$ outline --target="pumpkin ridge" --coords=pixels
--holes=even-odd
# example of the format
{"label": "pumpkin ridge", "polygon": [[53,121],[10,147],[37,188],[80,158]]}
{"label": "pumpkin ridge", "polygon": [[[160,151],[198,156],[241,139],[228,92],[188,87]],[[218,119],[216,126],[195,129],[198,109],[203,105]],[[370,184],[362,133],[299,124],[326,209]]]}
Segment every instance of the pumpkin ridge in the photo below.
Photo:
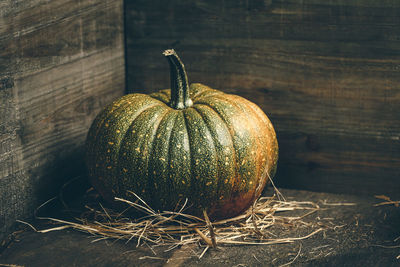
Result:
{"label": "pumpkin ridge", "polygon": [[[272,124],[269,119],[265,114],[262,114],[266,116],[263,116],[259,113],[262,112],[264,113],[257,105],[251,102],[246,99],[236,95],[228,94],[229,97],[236,98],[241,101],[242,105],[243,104],[250,109],[251,109],[256,116],[258,118],[262,120],[266,125],[271,124]],[[271,132],[271,129],[267,127],[270,132]],[[260,109],[257,112],[256,108]],[[274,133],[276,132],[274,131],[273,131]]]}
{"label": "pumpkin ridge", "polygon": [[[166,183],[169,174],[167,170],[169,166],[165,166],[164,163],[168,160],[170,139],[172,138],[173,127],[174,127],[177,116],[177,111],[167,107],[168,111],[160,122],[157,129],[156,134],[156,139],[153,140],[152,149],[152,153],[150,153],[150,159],[148,167],[149,178],[151,176],[152,181],[147,184],[146,190],[153,196],[157,196],[164,195],[169,192],[164,192],[166,189],[165,183]],[[159,208],[161,204],[160,200],[156,198],[149,200],[148,204],[152,205],[154,209],[155,208]],[[161,190],[164,190],[162,193]]]}
{"label": "pumpkin ridge", "polygon": [[[113,146],[115,150],[118,154],[110,153],[106,153],[105,146],[108,146],[110,142],[106,140],[95,138],[92,146],[96,146],[99,147],[95,150],[97,157],[89,156],[92,162],[92,166],[95,164],[100,164],[99,168],[92,169],[92,176],[97,176],[100,190],[104,190],[104,187],[109,187],[110,183],[115,185],[115,189],[119,190],[118,179],[113,177],[117,175],[114,167],[110,168],[108,167],[112,165],[107,166],[100,167],[114,156],[111,155],[115,155],[115,161],[111,164],[115,167],[119,160],[119,154],[120,146],[121,142],[117,145]],[[127,115],[121,112],[131,105],[128,100],[127,102],[122,102],[127,105],[120,105],[115,109],[114,109],[106,115],[106,119],[103,121],[110,123],[109,127],[100,127],[99,135],[100,133],[107,135],[109,130],[111,126],[115,126],[110,122]],[[106,194],[105,198],[113,199],[111,192],[106,192],[102,191]],[[139,98],[146,96],[142,99],[148,99],[148,96],[144,95],[132,95]],[[143,109],[139,109],[136,114],[140,114]],[[124,100],[133,96],[131,95],[124,97]],[[145,106],[144,109],[148,109]],[[103,151],[103,154],[99,153]],[[121,141],[122,139],[117,139]],[[103,160],[100,159],[103,157]],[[107,128],[108,130],[104,130]]]}
{"label": "pumpkin ridge", "polygon": [[[269,174],[274,165],[274,162],[270,162],[269,156],[268,155],[268,151],[267,151],[265,156],[266,159],[265,166],[263,166],[262,162],[257,164],[259,165],[258,169],[258,177],[257,184],[259,185],[256,189],[255,193],[254,200],[259,197],[259,196],[262,192],[261,188],[263,189],[265,185],[269,182],[268,181],[267,177],[262,177],[264,174],[265,168],[267,168],[266,176],[269,176]],[[264,118],[266,116],[262,117],[260,113],[259,115],[248,103],[248,101],[242,101],[241,104],[243,105],[254,114],[251,114],[265,125],[266,122]],[[267,143],[263,144],[257,144],[260,145],[258,146],[263,145],[267,146],[267,150],[270,149],[270,146],[273,146],[273,143],[269,144],[268,140],[269,141],[270,141],[272,136],[267,124],[266,123],[265,127],[268,133]],[[257,155],[257,159],[262,158]],[[259,153],[259,150],[257,150],[257,153]],[[263,186],[260,185],[263,184]]]}
{"label": "pumpkin ridge", "polygon": [[167,106],[169,107],[169,105],[168,105],[170,101],[170,95],[164,90],[160,90],[156,92],[149,95],[150,97],[155,99],[163,103]]}
{"label": "pumpkin ridge", "polygon": [[[232,156],[232,153],[235,153],[232,138],[228,138],[225,136],[230,135],[229,129],[225,122],[221,117],[217,115],[214,109],[207,105],[201,104],[197,104],[193,107],[195,107],[199,113],[201,113],[207,124],[211,126],[208,128],[212,130],[212,137],[214,138],[214,142],[218,148],[217,151],[220,162],[218,163],[219,177],[217,192],[219,198],[217,206],[226,200],[226,197],[230,195],[232,191],[232,179],[236,177],[236,168],[234,164],[230,164],[228,160],[230,159],[231,162],[236,164],[235,160]],[[224,128],[218,130],[217,127]],[[227,154],[231,151],[230,155]],[[227,147],[229,149],[227,152]]]}
{"label": "pumpkin ridge", "polygon": [[[162,115],[154,115],[160,117],[155,121],[153,125],[157,124],[156,125],[153,130],[153,134],[149,137],[148,142],[148,148],[149,148],[148,152],[149,156],[146,158],[147,172],[147,182],[145,186],[146,189],[149,190],[154,182],[154,178],[152,173],[150,169],[151,165],[149,162],[152,158],[153,151],[154,145],[154,139],[157,135],[158,130],[160,125],[163,120],[168,114],[172,112],[172,110],[167,107],[165,111]],[[149,191],[148,194],[149,192],[151,196],[151,194]]]}
{"label": "pumpkin ridge", "polygon": [[[241,182],[244,178],[247,184],[250,181],[254,182],[253,186],[248,189],[247,193],[250,197],[239,201],[244,201],[247,203],[252,203],[262,192],[262,190],[267,182],[266,176],[270,174],[269,169],[264,177],[264,172],[265,168],[270,168],[269,161],[264,164],[262,160],[260,162],[260,152],[263,151],[263,142],[255,138],[254,143],[256,147],[256,154],[254,162],[256,169],[254,176],[249,177],[243,176]],[[261,123],[264,123],[264,120],[260,120],[260,113],[255,117],[257,121],[257,127],[253,126],[255,122],[249,119],[247,107],[249,105],[244,105],[244,101],[236,101],[230,97],[236,95],[225,94],[225,98],[223,95],[214,95],[213,98],[218,99],[232,105],[236,108],[236,112],[246,119],[249,123],[248,129],[251,133],[251,136],[255,136],[263,128],[259,128]],[[245,205],[243,210],[240,211],[240,213],[247,209],[248,205]],[[238,100],[242,100],[242,98],[237,95]],[[251,113],[255,113],[253,109],[251,109]],[[267,152],[265,157],[268,157]],[[251,179],[255,178],[255,180]]]}
{"label": "pumpkin ridge", "polygon": [[142,113],[146,111],[159,105],[161,104],[157,103],[150,106],[146,106],[145,108],[136,111],[134,115],[129,118],[132,119],[128,124],[129,126],[125,132],[121,139],[120,144],[122,144],[128,132],[130,127],[140,115]]}
{"label": "pumpkin ridge", "polygon": [[[203,116],[195,107],[196,106],[192,106],[193,108],[192,110],[199,115],[202,121],[205,126],[205,129],[208,133],[210,137],[211,135],[211,140],[210,144],[212,147],[212,152],[215,156],[216,164],[215,164],[217,167],[217,176],[211,179],[215,180],[216,177],[218,180],[217,182],[219,182],[220,175],[219,175],[221,171],[220,172],[219,163],[219,157],[215,142],[214,137],[211,130],[210,130],[209,126]],[[215,196],[218,196],[218,187],[217,185],[216,191],[211,193],[211,199],[207,200],[210,201],[216,201]],[[186,115],[185,118],[186,120]]]}
{"label": "pumpkin ridge", "polygon": [[[96,140],[101,128],[102,128],[104,123],[113,112],[117,112],[126,108],[126,106],[128,106],[130,105],[128,101],[126,103],[124,99],[129,98],[133,96],[131,95],[126,95],[118,99],[113,102],[101,113],[98,115],[103,114],[105,114],[104,118],[102,118],[100,123],[99,124],[95,126],[96,132],[94,136],[93,135],[93,140]],[[135,94],[135,98],[138,97],[148,97],[147,95],[143,94]],[[122,103],[117,105],[116,103],[120,102]],[[95,125],[94,123],[91,124]],[[114,108],[116,106],[118,107]],[[109,110],[106,109],[109,108]]]}
{"label": "pumpkin ridge", "polygon": [[[137,118],[139,118],[142,113],[157,106],[161,106],[160,103],[155,103],[155,104],[148,106],[147,106],[142,109],[137,110],[133,115],[134,116],[131,115],[130,119],[131,119],[128,124],[129,126],[126,130],[123,136],[120,140],[117,153],[118,153],[118,158],[117,156],[118,161],[118,163],[117,161],[118,167],[122,161],[123,156],[121,148],[122,144],[125,144],[126,138],[128,133],[131,128],[131,127],[135,122]],[[116,187],[118,188],[118,193],[124,195],[125,193],[126,192],[122,192],[121,188],[120,179],[116,179],[117,183]],[[140,192],[136,192],[134,193],[140,194]],[[118,170],[118,172],[121,172],[121,170]]]}
{"label": "pumpkin ridge", "polygon": [[200,83],[191,83],[189,87],[192,100],[198,97],[204,93],[208,92],[210,90],[214,90],[207,86]]}
{"label": "pumpkin ridge", "polygon": [[270,166],[268,166],[269,170],[268,169],[268,173],[272,178],[275,174],[277,166],[278,154],[278,153],[277,149],[278,145],[276,137],[276,133],[269,118],[264,114],[260,113],[264,113],[257,105],[249,101],[248,100],[236,95],[229,95],[234,98],[239,98],[242,100],[241,103],[245,104],[251,111],[252,109],[254,116],[262,120],[266,125],[267,131],[269,136],[268,141],[271,141],[270,145],[275,149],[273,157],[273,162],[270,163]]}
{"label": "pumpkin ridge", "polygon": [[132,145],[130,145],[130,149],[135,149],[134,155],[132,158],[131,165],[125,166],[130,172],[134,173],[132,177],[137,181],[138,189],[142,191],[134,190],[136,194],[143,195],[144,199],[148,192],[143,192],[143,188],[144,189],[148,182],[147,182],[149,174],[148,171],[148,159],[150,156],[148,149],[151,145],[149,141],[151,135],[159,116],[163,115],[165,111],[165,107],[161,105],[157,105],[151,109],[142,112],[137,119],[137,123],[133,122],[130,129],[137,131],[133,136],[128,136],[127,142],[132,141]]}
{"label": "pumpkin ridge", "polygon": [[[178,110],[177,115],[176,115],[173,127],[171,127],[169,136],[168,145],[168,150],[167,157],[166,161],[168,162],[168,174],[166,177],[165,185],[168,185],[168,188],[174,188],[174,183],[171,178],[171,174],[172,172],[170,168],[171,164],[172,154],[171,150],[172,140],[172,131],[175,131],[177,127],[176,126],[179,120],[178,121],[178,116],[183,116],[184,119],[183,110]],[[186,129],[186,122],[184,118],[185,123],[184,124]],[[189,144],[189,152],[190,150],[190,142]]]}
{"label": "pumpkin ridge", "polygon": [[235,149],[235,145],[232,128],[231,127],[229,124],[219,112],[211,105],[207,102],[203,102],[201,103],[197,103],[197,105],[199,104],[204,105],[210,108],[225,124],[228,129],[230,140],[231,138],[232,150],[232,155],[235,168],[235,173],[234,177],[229,178],[231,179],[235,179],[231,182],[232,188],[232,192],[237,182],[237,180],[239,180],[240,173],[239,170],[237,154]]}
{"label": "pumpkin ridge", "polygon": [[[105,121],[108,119],[111,114],[112,113],[120,109],[123,109],[130,104],[124,102],[121,97],[121,99],[116,100],[107,106],[103,112],[99,113],[94,120],[88,132],[86,140],[90,140],[90,142],[86,142],[86,147],[87,145],[86,152],[89,155],[93,154],[93,148],[95,143],[98,142],[98,137],[99,133],[103,126]],[[118,102],[122,102],[115,108],[114,108]],[[91,160],[92,160],[92,156],[89,156]],[[125,104],[127,105],[122,105]]]}
{"label": "pumpkin ridge", "polygon": [[216,95],[225,95],[225,93],[224,92],[211,89],[205,89],[205,90],[199,93],[193,97],[194,104],[197,101],[201,101],[203,99],[208,97],[212,97]]}
{"label": "pumpkin ridge", "polygon": [[170,98],[170,94],[169,94],[164,90],[159,90],[159,93],[165,95],[165,96]]}
{"label": "pumpkin ridge", "polygon": [[[233,191],[238,193],[242,191],[250,191],[255,188],[255,184],[256,180],[252,180],[255,179],[259,180],[257,168],[258,163],[257,159],[253,157],[253,151],[248,150],[248,145],[245,147],[243,147],[243,140],[238,136],[240,139],[233,142],[234,145],[238,153],[236,158],[238,166],[238,173],[237,182],[235,186]],[[230,94],[218,95],[214,95],[208,99],[202,100],[207,104],[209,100],[214,101],[218,99],[219,105],[225,105],[229,104],[234,110],[234,112],[249,126],[244,128],[251,133],[250,136],[241,136],[243,137],[254,145],[257,145],[257,141],[252,138],[255,132],[252,126],[253,121],[248,118],[247,114],[243,108],[240,103],[234,102],[229,98]],[[230,122],[226,122],[227,125],[234,124],[232,119]],[[234,131],[238,130],[232,125],[233,132]],[[251,166],[254,165],[254,168]]]}
{"label": "pumpkin ridge", "polygon": [[[191,150],[189,138],[188,129],[186,125],[185,114],[189,109],[185,109],[183,110],[179,110],[176,123],[171,139],[172,145],[169,165],[170,163],[169,176],[171,181],[173,185],[173,190],[180,193],[174,195],[174,203],[178,203],[182,204],[183,198],[189,198],[191,194],[191,185],[193,181],[191,180],[194,170],[191,169],[191,162],[193,155],[191,152]],[[177,208],[176,206],[172,208]]]}
{"label": "pumpkin ridge", "polygon": [[[257,184],[261,181],[262,177],[262,165],[261,167],[262,163],[259,162],[259,156],[258,154],[261,146],[259,142],[259,140],[255,140],[256,148],[257,153],[255,159],[256,157],[255,165],[256,163],[256,173],[255,171],[256,179],[255,184]],[[224,97],[223,100],[231,104],[236,107],[245,118],[248,119],[247,112],[243,106],[242,107],[243,101],[238,102],[233,99],[229,98],[233,95],[227,94],[225,99]],[[252,133],[253,136],[256,136],[256,134],[253,134],[258,132],[255,128],[253,123],[249,123],[250,127],[249,128]],[[219,98],[219,96],[214,96],[215,98]],[[268,166],[268,160],[265,165]],[[257,118],[258,120],[258,115]]]}
{"label": "pumpkin ridge", "polygon": [[[192,159],[192,154],[193,154],[191,145],[191,140],[190,135],[188,129],[188,121],[184,113],[184,109],[182,112],[183,113],[185,129],[186,131],[186,135],[188,139],[189,149],[189,153],[188,157],[190,164],[191,175],[190,176],[190,188],[191,196],[193,196],[193,192],[195,188],[194,184],[195,180],[192,176],[193,176],[192,169],[193,171],[194,165]],[[187,200],[191,201],[190,199]]]}
{"label": "pumpkin ridge", "polygon": [[219,163],[220,161],[220,156],[217,149],[216,145],[217,141],[214,139],[216,138],[213,133],[208,122],[207,121],[204,117],[204,116],[198,109],[194,104],[193,106],[193,110],[194,110],[199,114],[203,121],[206,126],[206,128],[210,134],[210,135],[212,139],[213,150],[215,154],[216,163],[217,169],[217,173],[218,183],[215,194],[217,196],[219,196],[221,184],[221,180],[222,182],[223,180],[221,176],[221,168]]}

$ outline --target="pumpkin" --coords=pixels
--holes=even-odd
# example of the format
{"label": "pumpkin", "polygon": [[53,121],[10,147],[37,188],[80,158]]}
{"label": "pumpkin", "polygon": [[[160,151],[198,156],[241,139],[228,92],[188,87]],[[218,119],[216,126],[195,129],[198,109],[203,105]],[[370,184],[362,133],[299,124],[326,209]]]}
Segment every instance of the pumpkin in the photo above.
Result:
{"label": "pumpkin", "polygon": [[278,146],[275,131],[269,119],[257,105],[239,96],[224,93],[199,83],[189,85],[184,65],[174,50],[170,49],[163,52],[170,66],[171,89],[163,90],[148,95],[138,93],[125,95],[108,106],[96,117],[88,133],[86,144],[86,162],[90,179],[94,187],[106,200],[111,201],[116,197],[133,200],[133,195],[129,191],[134,192],[156,210],[173,210],[187,198],[191,206],[190,212],[197,214],[204,209],[211,218],[225,218],[235,216],[246,210],[261,193],[268,180],[275,173],[278,155]]}

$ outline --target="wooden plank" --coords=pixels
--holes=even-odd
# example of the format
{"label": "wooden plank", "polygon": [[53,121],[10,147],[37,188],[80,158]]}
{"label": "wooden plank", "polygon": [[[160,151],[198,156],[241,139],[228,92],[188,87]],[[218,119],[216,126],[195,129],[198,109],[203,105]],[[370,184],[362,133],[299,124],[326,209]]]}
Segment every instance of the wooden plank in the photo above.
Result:
{"label": "wooden plank", "polygon": [[58,194],[58,188],[67,179],[84,172],[82,157],[83,145],[87,131],[94,117],[102,107],[124,93],[125,83],[123,33],[123,10],[122,1],[84,1],[58,0],[50,1],[32,0],[30,1],[5,1],[1,2],[0,23],[0,100],[0,239],[8,232],[15,219],[24,219],[32,215],[35,208],[44,201]]}
{"label": "wooden plank", "polygon": [[270,117],[277,131],[280,148],[280,158],[276,181],[279,186],[340,193],[379,194],[400,195],[400,22],[400,5],[398,1],[326,1],[318,0],[296,1],[209,1],[176,1],[150,3],[138,0],[127,2],[126,12],[127,58],[127,77],[128,87],[131,91],[148,92],[169,87],[167,64],[160,53],[164,48],[175,47],[185,62],[190,81],[204,83],[214,88],[246,97],[261,106]]}
{"label": "wooden plank", "polygon": [[[396,241],[391,241],[399,235],[400,214],[394,205],[386,205],[375,207],[373,205],[384,202],[371,196],[365,197],[350,195],[308,192],[310,191],[281,189],[282,193],[291,201],[306,201],[320,205],[321,209],[316,212],[285,226],[279,223],[279,217],[300,216],[308,212],[297,210],[295,215],[289,211],[278,212],[273,215],[277,220],[272,227],[264,228],[259,227],[262,233],[269,236],[271,240],[287,237],[291,238],[306,236],[323,226],[326,234],[319,233],[307,238],[287,244],[279,244],[248,246],[243,245],[225,246],[218,243],[218,249],[210,249],[205,252],[202,258],[198,259],[197,255],[201,255],[206,247],[195,244],[187,244],[169,250],[164,246],[137,246],[137,240],[99,240],[95,242],[87,234],[68,229],[44,234],[34,232],[29,229],[17,236],[18,242],[13,242],[0,256],[0,261],[4,264],[33,267],[52,266],[131,266],[152,267],[157,266],[172,267],[225,266],[280,266],[289,263],[294,266],[399,266],[396,258],[399,254]],[[50,226],[36,221],[35,226],[47,229]],[[218,225],[214,227],[220,230],[222,226]],[[300,256],[294,260],[298,252]],[[386,248],[379,247],[382,243]]]}

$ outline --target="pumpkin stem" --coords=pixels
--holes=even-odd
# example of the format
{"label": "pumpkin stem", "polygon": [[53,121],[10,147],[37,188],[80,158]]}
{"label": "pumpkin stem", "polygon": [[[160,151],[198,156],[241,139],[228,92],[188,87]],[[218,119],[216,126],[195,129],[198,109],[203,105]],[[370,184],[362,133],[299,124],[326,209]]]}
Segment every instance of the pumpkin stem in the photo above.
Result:
{"label": "pumpkin stem", "polygon": [[189,97],[189,87],[187,75],[185,70],[184,65],[178,56],[174,49],[168,49],[163,52],[163,54],[167,59],[170,66],[171,93],[171,98],[170,107],[177,109],[184,109],[189,107],[193,105],[192,101]]}

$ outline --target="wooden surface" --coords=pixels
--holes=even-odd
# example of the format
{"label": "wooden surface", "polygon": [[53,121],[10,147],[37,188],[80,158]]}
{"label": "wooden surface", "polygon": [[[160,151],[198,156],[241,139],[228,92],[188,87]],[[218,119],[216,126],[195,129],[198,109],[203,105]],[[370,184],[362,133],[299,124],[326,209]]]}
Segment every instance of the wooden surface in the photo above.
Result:
{"label": "wooden surface", "polygon": [[127,75],[128,88],[135,92],[150,92],[169,87],[169,77],[167,63],[161,54],[164,49],[174,47],[185,63],[190,81],[203,83],[217,89],[241,95],[258,104],[269,116],[276,129],[280,148],[280,157],[276,180],[278,185],[292,188],[331,192],[341,192],[372,195],[377,194],[400,195],[400,2],[395,0],[377,1],[360,0],[340,1],[306,0],[272,1],[257,0],[241,1],[213,1],[209,0],[191,1],[137,1],[126,1]]}
{"label": "wooden surface", "polygon": [[34,209],[42,202],[58,194],[58,187],[64,180],[82,172],[82,146],[88,129],[94,117],[101,107],[123,94],[125,85],[123,33],[123,12],[122,1],[109,1],[31,0],[17,1],[8,0],[0,2],[0,240],[16,220],[32,216]]}
{"label": "wooden surface", "polygon": [[[309,201],[317,204],[322,208],[301,220],[307,224],[296,223],[295,219],[286,226],[274,226],[259,230],[272,239],[287,237],[303,237],[321,227],[325,229],[309,238],[285,244],[261,245],[223,245],[217,243],[217,249],[209,248],[201,259],[198,259],[205,247],[205,243],[179,246],[171,250],[168,245],[162,246],[141,240],[141,245],[137,247],[137,241],[134,237],[128,242],[124,240],[99,240],[100,236],[93,236],[69,229],[42,234],[34,232],[29,226],[21,225],[25,231],[14,236],[18,242],[11,242],[0,256],[0,265],[4,264],[34,267],[89,266],[141,266],[187,267],[212,266],[224,267],[279,266],[332,266],[347,266],[360,267],[371,266],[398,267],[400,260],[395,258],[400,254],[398,246],[400,242],[399,238],[400,209],[394,205],[372,206],[382,201],[371,196],[367,197],[282,189],[281,193],[288,199],[295,201]],[[293,214],[288,211],[280,212],[274,216],[299,216],[308,212],[304,210]],[[47,229],[53,226],[41,221],[32,222],[39,229]],[[345,202],[349,205],[339,205]],[[270,190],[267,195],[273,194]]]}

